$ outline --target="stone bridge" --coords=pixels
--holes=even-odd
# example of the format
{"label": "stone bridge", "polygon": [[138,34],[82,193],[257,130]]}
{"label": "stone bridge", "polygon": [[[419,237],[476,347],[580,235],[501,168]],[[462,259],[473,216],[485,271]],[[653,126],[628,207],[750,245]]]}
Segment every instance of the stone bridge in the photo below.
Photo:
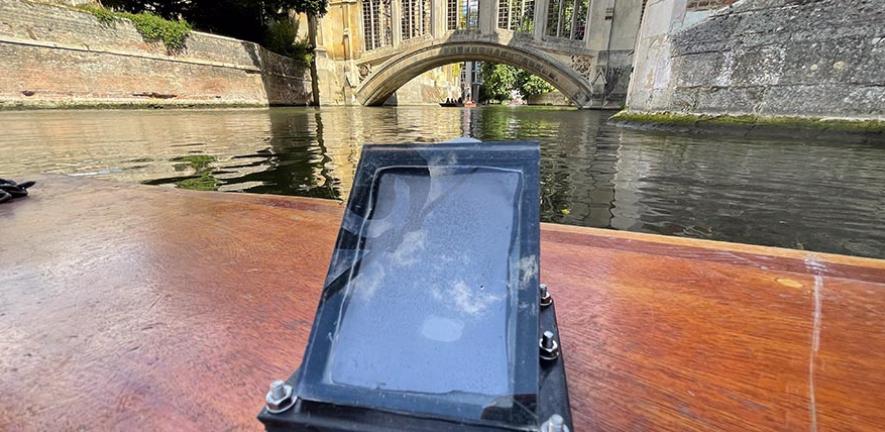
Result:
{"label": "stone bridge", "polygon": [[381,105],[399,88],[418,75],[439,66],[466,61],[478,61],[508,64],[524,69],[546,80],[580,108],[618,108],[624,105],[631,68],[633,50],[645,2],[641,0],[362,0],[360,4],[361,22],[353,41],[363,45],[361,54],[353,60],[359,72],[358,82],[354,87],[354,99],[365,105]]}

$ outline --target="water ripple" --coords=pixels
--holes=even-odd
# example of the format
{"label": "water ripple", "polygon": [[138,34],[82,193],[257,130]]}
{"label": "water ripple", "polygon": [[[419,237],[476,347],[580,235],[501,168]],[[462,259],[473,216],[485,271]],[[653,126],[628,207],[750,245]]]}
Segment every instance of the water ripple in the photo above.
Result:
{"label": "water ripple", "polygon": [[132,111],[56,111],[0,113],[0,154],[16,156],[0,159],[0,175],[14,177],[40,172],[90,176],[158,185],[346,199],[363,143],[433,142],[466,135],[488,140],[532,139],[541,142],[541,214],[544,221],[885,258],[885,147],[867,144],[686,136],[628,131],[605,124],[609,112],[537,107],[462,109],[430,107],[368,108],[329,107],[238,110]]}

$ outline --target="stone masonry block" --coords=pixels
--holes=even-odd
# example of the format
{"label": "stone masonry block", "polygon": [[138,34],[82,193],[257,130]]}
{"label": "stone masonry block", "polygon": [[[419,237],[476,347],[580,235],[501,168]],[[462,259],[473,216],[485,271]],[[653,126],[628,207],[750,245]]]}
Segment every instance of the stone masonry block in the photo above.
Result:
{"label": "stone masonry block", "polygon": [[785,61],[785,53],[782,45],[765,45],[739,49],[734,51],[734,60],[733,69],[730,74],[731,80],[731,85],[741,86],[756,85],[773,85],[778,83],[781,77]]}
{"label": "stone masonry block", "polygon": [[868,39],[863,37],[849,37],[845,38],[817,41],[791,42],[786,45],[786,56],[781,84],[802,84],[839,83],[850,82],[849,78],[853,75],[864,60],[864,55],[867,51]]}
{"label": "stone masonry block", "polygon": [[[885,86],[885,35],[882,36],[868,37],[863,41],[867,46],[865,53],[861,57],[851,73],[851,81],[863,85],[872,85]],[[885,100],[881,103],[885,106]]]}
{"label": "stone masonry block", "polygon": [[756,87],[716,87],[699,89],[695,109],[702,112],[719,113],[752,113],[756,111],[763,99],[764,91],[764,87],[758,86]]}
{"label": "stone masonry block", "polygon": [[841,84],[825,84],[823,85],[786,85],[772,86],[765,92],[763,105],[764,109],[762,114],[779,115],[797,115],[828,116],[851,115],[856,111],[851,105],[852,86]]}
{"label": "stone masonry block", "polygon": [[717,77],[724,66],[725,60],[725,54],[717,52],[679,56],[673,59],[672,68],[674,72],[673,81],[677,87],[685,87],[708,86],[715,85]]}

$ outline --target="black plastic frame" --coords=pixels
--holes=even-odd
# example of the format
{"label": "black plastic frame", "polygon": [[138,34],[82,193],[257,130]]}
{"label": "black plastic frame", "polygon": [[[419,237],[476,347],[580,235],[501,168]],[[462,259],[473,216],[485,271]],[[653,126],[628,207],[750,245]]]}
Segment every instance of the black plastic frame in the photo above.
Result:
{"label": "black plastic frame", "polygon": [[[575,431],[572,420],[565,372],[564,357],[565,350],[558,336],[559,332],[555,314],[555,304],[540,310],[540,329],[551,330],[557,335],[555,339],[561,348],[559,358],[553,361],[538,360],[540,364],[538,412],[539,416],[538,423],[528,428],[516,428],[492,426],[480,426],[451,420],[427,418],[381,411],[299,400],[292,409],[278,414],[270,414],[264,409],[258,417],[265,425],[267,432],[290,432],[294,431],[327,432],[490,432],[537,430],[544,421],[554,414],[561,415],[570,431]],[[287,382],[294,383],[299,372],[297,370]]]}
{"label": "black plastic frame", "polygon": [[[262,413],[259,417],[270,430],[326,430],[330,431],[381,430],[534,430],[552,413],[561,414],[571,425],[562,359],[542,365],[539,359],[539,328],[548,329],[556,326],[552,306],[541,311],[538,298],[539,270],[539,149],[536,143],[485,142],[481,143],[459,143],[364,146],[328,274],[301,368],[290,379],[300,400],[292,410],[281,414]],[[372,192],[379,171],[389,168],[426,168],[430,166],[442,166],[459,169],[497,169],[520,171],[522,175],[514,229],[518,231],[518,250],[511,251],[511,263],[519,262],[517,306],[507,311],[517,314],[514,340],[515,348],[512,375],[512,396],[522,407],[496,412],[493,417],[481,420],[461,418],[458,414],[460,406],[456,400],[442,398],[438,395],[373,389],[326,383],[322,378],[332,345],[327,335],[335,331],[350,272],[346,270],[360,265],[362,240],[355,229],[356,222],[369,217],[372,210]],[[367,408],[366,404],[383,398],[386,409]]]}

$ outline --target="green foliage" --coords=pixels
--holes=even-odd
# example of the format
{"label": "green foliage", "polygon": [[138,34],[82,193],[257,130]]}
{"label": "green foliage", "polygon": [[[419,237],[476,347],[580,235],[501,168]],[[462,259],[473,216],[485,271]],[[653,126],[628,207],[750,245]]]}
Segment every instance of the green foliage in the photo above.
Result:
{"label": "green foliage", "polygon": [[541,78],[526,71],[520,70],[516,80],[516,86],[521,95],[525,98],[548,93],[556,89],[546,81]]}
{"label": "green foliage", "polygon": [[297,27],[291,19],[272,20],[268,25],[265,37],[265,47],[277,53],[285,55],[290,55],[295,43],[297,36]]}
{"label": "green foliage", "polygon": [[487,63],[483,63],[482,69],[483,79],[483,85],[481,88],[481,99],[486,100],[509,100],[512,89],[518,91],[523,98],[543,94],[555,90],[555,88],[541,78],[522,69],[508,65]]}
{"label": "green foliage", "polygon": [[322,16],[327,12],[328,0],[282,0],[278,2],[284,4],[279,7],[285,8],[288,4],[288,8],[300,13],[312,14],[318,16]]}
{"label": "green foliage", "polygon": [[264,46],[273,52],[290,57],[298,61],[305,66],[309,66],[312,59],[312,53],[307,40],[298,40],[297,37],[298,28],[295,22],[288,18],[272,21],[268,26],[265,38]]}
{"label": "green foliage", "polygon": [[481,91],[480,100],[509,100],[511,90],[513,90],[516,82],[516,77],[517,69],[509,65],[488,63],[482,63],[482,69],[483,83],[481,87]]}
{"label": "green foliage", "polygon": [[182,162],[182,168],[189,167],[195,171],[195,176],[181,180],[175,183],[177,187],[185,189],[203,191],[210,191],[217,190],[219,183],[212,173],[212,164],[217,160],[214,156],[204,155],[188,155],[174,158],[170,161],[177,162]]}
{"label": "green foliage", "polygon": [[176,187],[184,189],[202,191],[215,191],[218,187],[218,180],[209,172],[202,172],[196,177],[186,179],[176,182]]}
{"label": "green foliage", "polygon": [[96,17],[103,25],[112,26],[121,19],[129,20],[146,41],[162,41],[169,51],[178,51],[185,47],[186,40],[192,30],[189,23],[180,19],[172,20],[163,18],[151,12],[141,12],[137,13],[127,12],[120,12],[108,9],[100,5],[85,4],[78,7]]}
{"label": "green foliage", "polygon": [[78,8],[93,15],[101,24],[109,27],[114,25],[119,18],[114,11],[105,8],[99,5],[89,4],[85,4],[78,6]]}
{"label": "green foliage", "polygon": [[290,11],[302,12],[321,16],[326,13],[328,0],[103,0],[103,4],[107,7],[131,13],[149,12],[170,20],[184,19],[200,30],[265,44],[265,40],[268,24],[275,20],[287,19]]}
{"label": "green foliage", "polygon": [[191,28],[190,24],[182,20],[168,20],[149,12],[135,13],[122,12],[118,14],[120,17],[125,18],[132,22],[135,27],[146,41],[162,41],[169,51],[178,51],[184,48],[187,39],[191,32]]}
{"label": "green foliage", "polygon": [[190,167],[199,172],[207,170],[217,159],[213,156],[205,155],[189,155],[174,158],[170,161],[177,162],[183,162],[183,164]]}

